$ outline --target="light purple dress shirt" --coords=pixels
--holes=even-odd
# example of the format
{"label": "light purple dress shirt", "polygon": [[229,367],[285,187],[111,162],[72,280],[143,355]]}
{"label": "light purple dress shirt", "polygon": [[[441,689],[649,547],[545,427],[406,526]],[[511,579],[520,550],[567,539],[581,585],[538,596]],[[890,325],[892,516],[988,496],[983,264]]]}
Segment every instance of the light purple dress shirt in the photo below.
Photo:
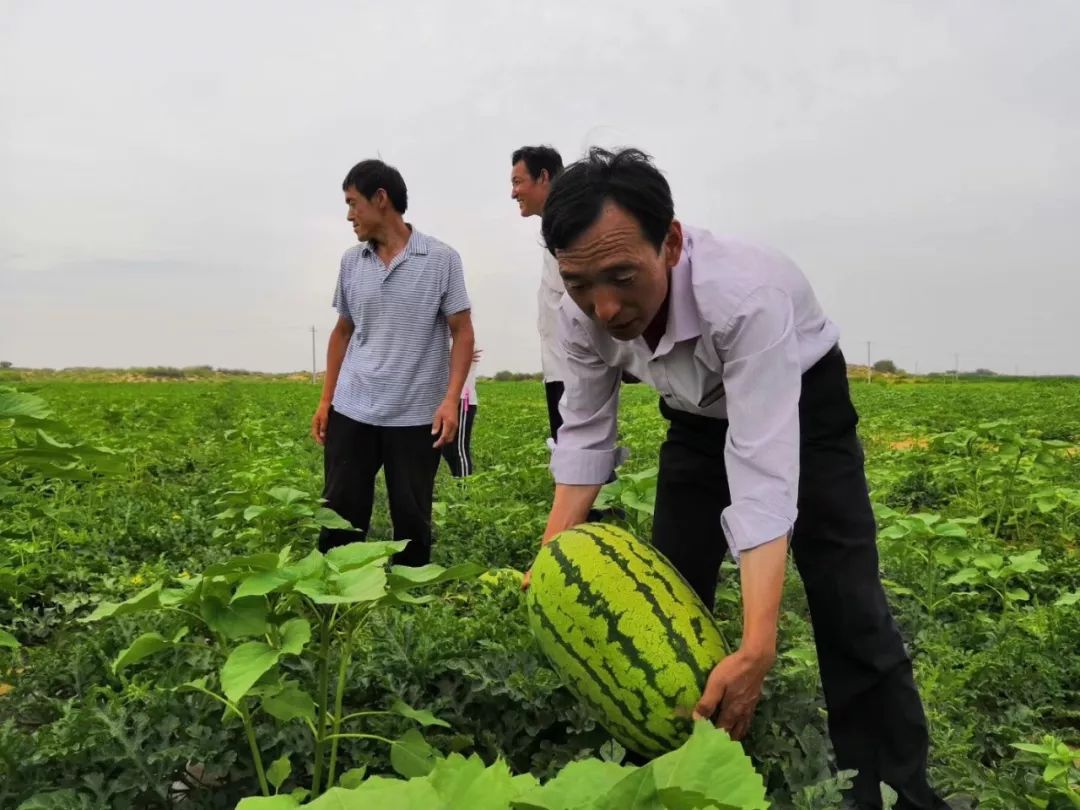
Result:
{"label": "light purple dress shirt", "polygon": [[626,370],[657,390],[670,408],[729,421],[724,456],[732,502],[722,513],[722,528],[733,556],[791,532],[796,516],[799,470],[799,403],[802,375],[838,342],[839,330],[824,313],[803,273],[789,258],[771,250],[684,226],[684,243],[681,259],[671,272],[667,328],[653,352],[642,337],[629,341],[616,340],[584,314],[567,294],[562,303],[559,328],[566,369],[565,392],[559,406],[563,419],[550,464],[557,484],[603,484],[627,453],[615,445],[621,370]]}

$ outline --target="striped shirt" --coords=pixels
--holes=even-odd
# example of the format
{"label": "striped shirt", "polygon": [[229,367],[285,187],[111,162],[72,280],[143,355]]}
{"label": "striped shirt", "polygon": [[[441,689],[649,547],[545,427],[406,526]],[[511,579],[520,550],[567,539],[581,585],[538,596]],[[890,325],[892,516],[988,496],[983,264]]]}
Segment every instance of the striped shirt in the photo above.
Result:
{"label": "striped shirt", "polygon": [[414,229],[403,251],[386,266],[369,243],[364,242],[344,252],[332,306],[355,326],[342,366],[332,400],[333,409],[351,419],[368,424],[395,427],[431,424],[437,406],[445,399],[449,382],[449,329],[446,317],[471,308],[464,282],[461,258],[453,248]]}

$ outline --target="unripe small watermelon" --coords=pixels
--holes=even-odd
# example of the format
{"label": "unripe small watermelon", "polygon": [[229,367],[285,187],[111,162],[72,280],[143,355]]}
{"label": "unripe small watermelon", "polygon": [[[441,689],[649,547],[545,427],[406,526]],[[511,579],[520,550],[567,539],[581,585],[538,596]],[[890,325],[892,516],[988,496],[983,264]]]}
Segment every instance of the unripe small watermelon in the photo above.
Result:
{"label": "unripe small watermelon", "polygon": [[686,581],[658,551],[617,527],[593,522],[560,533],[542,548],[533,564],[527,602],[530,625],[540,647],[572,693],[588,706],[595,719],[625,747],[653,757],[678,747],[691,731],[690,717],[713,667],[726,655],[726,645],[711,614]]}

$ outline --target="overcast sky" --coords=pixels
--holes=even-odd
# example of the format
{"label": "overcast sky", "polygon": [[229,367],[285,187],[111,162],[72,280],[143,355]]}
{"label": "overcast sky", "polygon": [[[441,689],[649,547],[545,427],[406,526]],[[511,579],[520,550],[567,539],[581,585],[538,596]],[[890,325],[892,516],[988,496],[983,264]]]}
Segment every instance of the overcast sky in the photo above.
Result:
{"label": "overcast sky", "polygon": [[409,222],[456,247],[463,256],[479,344],[486,352],[481,371],[540,369],[534,314],[541,258],[537,219],[522,220],[509,197],[510,152],[524,143],[551,143],[571,160],[591,144],[637,146],[651,153],[673,186],[677,215],[688,223],[772,244],[800,263],[841,332],[849,360],[889,358],[918,371],[984,366],[1008,373],[1080,372],[1080,4],[1074,0],[746,2],[470,2],[72,2],[0,0],[0,359],[26,366],[210,365],[277,371],[311,367],[310,325],[317,326],[321,369],[339,257],[353,242],[339,186],[349,167],[377,155],[400,168],[410,189]]}

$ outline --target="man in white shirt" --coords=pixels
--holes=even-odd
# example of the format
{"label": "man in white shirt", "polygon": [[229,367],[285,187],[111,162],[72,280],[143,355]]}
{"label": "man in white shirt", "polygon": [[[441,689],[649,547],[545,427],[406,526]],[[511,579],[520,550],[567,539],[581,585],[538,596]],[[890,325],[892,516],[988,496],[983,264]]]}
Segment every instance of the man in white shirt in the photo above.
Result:
{"label": "man in white shirt", "polygon": [[[564,290],[555,257],[545,250],[538,294],[538,330],[540,335],[542,368],[547,404],[550,437],[554,440],[561,422],[558,405],[564,389],[562,361],[558,352],[558,313]],[[541,216],[552,181],[563,171],[563,163],[559,152],[550,146],[522,146],[512,154],[511,196],[517,203],[522,217]]]}
{"label": "man in white shirt", "polygon": [[660,411],[670,423],[660,456],[652,539],[711,609],[721,560],[728,550],[739,561],[744,617],[742,645],[712,670],[696,713],[713,719],[738,739],[747,733],[764,677],[775,661],[778,616],[789,542],[808,598],[828,712],[829,728],[839,767],[859,769],[849,801],[857,808],[881,808],[879,781],[896,789],[902,810],[946,807],[927,782],[928,732],[909,657],[889,609],[879,575],[876,534],[837,327],[826,316],[800,268],[780,253],[682,225],[675,217],[669,185],[643,152],[594,150],[564,171],[545,201],[542,230],[547,247],[557,258],[567,293],[560,310],[560,346],[565,365],[562,423],[550,463],[557,487],[543,542],[586,519],[593,501],[623,453],[616,447],[619,379],[626,370],[661,392]]}

